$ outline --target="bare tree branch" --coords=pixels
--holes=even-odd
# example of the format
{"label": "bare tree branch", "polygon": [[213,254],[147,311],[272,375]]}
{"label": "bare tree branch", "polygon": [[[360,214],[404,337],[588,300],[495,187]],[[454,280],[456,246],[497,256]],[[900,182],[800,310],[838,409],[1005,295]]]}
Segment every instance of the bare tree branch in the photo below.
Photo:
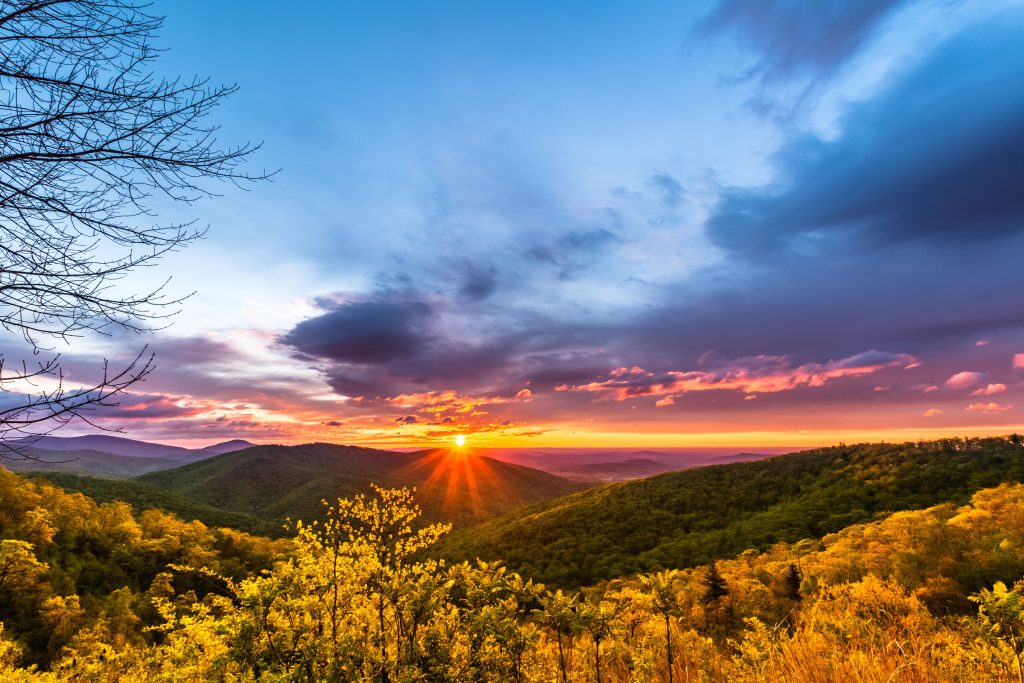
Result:
{"label": "bare tree branch", "polygon": [[[158,195],[188,204],[212,194],[210,180],[242,185],[269,175],[243,173],[239,164],[260,145],[221,146],[217,126],[206,122],[214,107],[236,91],[236,86],[211,86],[206,79],[160,78],[150,68],[160,53],[150,43],[163,21],[134,0],[48,0],[0,2],[0,328],[22,337],[36,355],[50,344],[95,332],[107,335],[114,329],[150,332],[176,313],[185,296],[170,295],[165,284],[142,293],[126,293],[125,278],[138,269],[154,266],[160,258],[199,239],[205,232],[193,223],[158,225],[148,202]],[[140,355],[128,368],[115,374],[105,367],[102,379],[88,387],[65,390],[59,356],[0,379],[3,404],[11,401],[9,386],[37,379],[61,388],[41,390],[9,408],[0,408],[0,441],[24,433],[42,433],[83,416],[88,409],[104,404],[149,373],[153,364]]]}

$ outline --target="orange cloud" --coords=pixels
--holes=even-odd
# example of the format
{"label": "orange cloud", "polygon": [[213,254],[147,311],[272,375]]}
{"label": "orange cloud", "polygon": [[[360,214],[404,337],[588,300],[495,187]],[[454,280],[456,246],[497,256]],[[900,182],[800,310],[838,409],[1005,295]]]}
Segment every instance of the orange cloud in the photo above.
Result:
{"label": "orange cloud", "polygon": [[936,408],[927,409],[923,414],[924,417],[931,417],[936,416],[942,414],[942,410]]}
{"label": "orange cloud", "polygon": [[659,374],[649,372],[640,367],[619,368],[609,373],[607,379],[576,386],[560,385],[555,391],[579,391],[599,393],[618,401],[643,396],[673,396],[695,391],[722,390],[734,390],[747,394],[783,392],[802,387],[821,387],[833,380],[870,374],[886,369],[916,367],[919,363],[913,356],[870,351],[855,356],[823,364],[813,363],[794,366],[789,358],[781,356],[759,356],[740,359],[714,370],[671,371]]}
{"label": "orange cloud", "polygon": [[974,403],[967,406],[967,410],[990,413],[1003,412],[1012,409],[1013,405],[1004,405],[993,402],[987,403]]}
{"label": "orange cloud", "polygon": [[970,396],[989,396],[1005,392],[1007,389],[1007,385],[1000,383],[995,383],[993,384],[989,384],[985,387],[977,389],[970,394]]}

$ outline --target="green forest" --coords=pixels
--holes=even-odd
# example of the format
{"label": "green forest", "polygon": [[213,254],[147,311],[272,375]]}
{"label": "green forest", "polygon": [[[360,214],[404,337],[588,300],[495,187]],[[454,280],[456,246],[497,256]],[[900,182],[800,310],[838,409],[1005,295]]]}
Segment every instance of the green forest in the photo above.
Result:
{"label": "green forest", "polygon": [[[1019,480],[1020,439],[1012,437],[901,445],[867,445],[779,457],[763,463],[761,506],[771,510],[769,482],[813,488],[810,463],[828,458],[832,478],[838,461],[886,495],[857,522],[839,529],[810,525],[807,533],[781,526],[778,541],[766,542],[762,525],[750,527],[749,548],[704,564],[687,558],[571,588],[548,585],[495,561],[456,561],[438,551],[450,525],[424,522],[410,489],[382,488],[329,502],[316,522],[293,522],[286,538],[272,540],[118,502],[98,503],[83,495],[0,470],[0,678],[13,681],[721,681],[1019,681],[1024,619],[1024,489]],[[722,485],[718,498],[707,498],[706,527],[742,491]],[[926,465],[941,452],[957,478],[939,479]],[[596,488],[610,506],[626,486]],[[690,473],[723,480],[728,467]],[[655,517],[638,523],[639,530],[668,523]],[[552,507],[573,505],[578,493]],[[909,466],[926,475],[911,481]]]}
{"label": "green forest", "polygon": [[697,468],[591,489],[578,494],[517,510],[489,522],[454,534],[441,544],[440,554],[447,558],[501,560],[514,569],[546,582],[571,587],[652,569],[693,567],[752,549],[766,550],[775,542],[817,538],[889,512],[926,507],[944,502],[965,503],[975,491],[1007,481],[1024,481],[1024,452],[1017,437],[980,439],[955,439],[907,444],[882,443],[832,447],[758,461]]}

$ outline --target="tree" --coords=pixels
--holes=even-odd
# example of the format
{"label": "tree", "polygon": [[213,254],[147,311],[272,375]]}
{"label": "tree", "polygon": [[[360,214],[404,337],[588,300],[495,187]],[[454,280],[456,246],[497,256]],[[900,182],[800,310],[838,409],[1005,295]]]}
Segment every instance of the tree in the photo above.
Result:
{"label": "tree", "polygon": [[679,600],[675,585],[679,575],[678,570],[667,570],[650,575],[640,577],[641,584],[649,591],[652,598],[653,607],[662,618],[664,623],[668,678],[668,683],[673,683],[673,654],[671,636],[671,618],[679,615],[680,609]]}
{"label": "tree", "polygon": [[728,595],[729,591],[726,582],[717,569],[717,564],[712,563],[708,568],[704,582],[705,592],[703,597],[706,605],[716,604],[722,598]]}
{"label": "tree", "polygon": [[139,268],[152,266],[164,255],[192,243],[204,233],[192,223],[152,225],[155,197],[188,204],[212,193],[208,180],[242,183],[267,176],[242,173],[238,165],[259,145],[221,146],[215,126],[206,120],[213,109],[236,90],[236,86],[211,86],[206,79],[160,78],[150,70],[159,53],[150,43],[162,21],[135,0],[17,0],[0,6],[0,327],[22,337],[35,359],[14,364],[0,354],[0,391],[11,395],[0,410],[0,438],[45,434],[99,406],[116,405],[118,395],[153,371],[153,357],[145,350],[119,371],[105,366],[97,380],[68,387],[59,354],[53,354],[54,346],[91,333],[109,334],[113,329],[148,332],[175,313],[183,298],[170,295],[164,286],[133,294],[123,287],[124,279]]}
{"label": "tree", "polygon": [[1024,601],[1020,595],[1024,585],[1020,582],[1011,590],[1002,582],[996,582],[992,590],[984,589],[968,598],[978,604],[979,618],[992,636],[1005,642],[1010,648],[1013,654],[1018,680],[1024,683],[1024,666],[1022,662],[1024,642]]}
{"label": "tree", "polygon": [[594,602],[584,602],[581,606],[580,618],[583,625],[590,634],[594,645],[594,666],[596,683],[601,683],[601,644],[612,635],[617,625],[619,612],[618,605],[599,596]]}
{"label": "tree", "polygon": [[801,600],[800,590],[802,582],[802,577],[798,567],[794,563],[790,563],[782,578],[783,590],[783,597],[796,602]]}

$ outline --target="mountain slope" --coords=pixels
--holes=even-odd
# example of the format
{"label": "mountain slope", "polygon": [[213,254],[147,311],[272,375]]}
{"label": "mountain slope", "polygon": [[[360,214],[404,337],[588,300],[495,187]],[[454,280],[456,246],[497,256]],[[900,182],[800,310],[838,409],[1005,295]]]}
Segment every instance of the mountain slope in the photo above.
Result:
{"label": "mountain slope", "polygon": [[1024,448],[1003,438],[963,442],[956,440],[918,444],[870,444],[814,450],[761,461],[714,466],[665,474],[646,479],[607,485],[553,501],[518,510],[474,528],[459,531],[442,543],[439,554],[451,559],[498,559],[538,580],[561,585],[578,585],[660,567],[690,567],[754,548],[765,548],[776,542],[817,538],[888,511],[923,508],[946,501],[965,502],[972,492],[1004,482],[1024,480]]}
{"label": "mountain slope", "polygon": [[223,442],[197,449],[193,449],[131,439],[105,434],[97,434],[71,437],[45,436],[13,440],[7,443],[14,447],[55,452],[88,450],[126,457],[171,458],[183,462],[190,462],[212,456],[252,447],[252,443],[238,439]]}
{"label": "mountain slope", "polygon": [[260,446],[219,456],[171,470],[144,475],[137,480],[211,506],[273,520],[319,518],[323,512],[322,499],[330,501],[368,491],[371,483],[386,487],[416,486],[417,498],[427,521],[449,521],[458,526],[468,526],[526,504],[547,500],[581,490],[583,485],[540,471],[458,451],[443,450],[403,453],[328,444],[311,444],[300,446]]}
{"label": "mountain slope", "polygon": [[92,477],[65,472],[28,472],[25,477],[32,480],[44,480],[70,493],[80,493],[100,503],[122,501],[130,504],[138,511],[154,509],[172,513],[187,521],[198,520],[213,528],[227,527],[249,533],[270,537],[278,537],[288,535],[283,525],[270,520],[238,512],[225,510],[195,501],[184,495],[162,489],[151,484],[131,479],[111,479]]}
{"label": "mountain slope", "polygon": [[188,459],[191,453],[190,449],[162,444],[141,441],[105,434],[68,437],[46,436],[20,440],[14,443],[28,447],[50,451],[90,450],[128,457],[162,457]]}
{"label": "mountain slope", "polygon": [[132,477],[159,470],[179,467],[183,462],[179,459],[168,457],[141,457],[120,455],[92,450],[72,450],[52,451],[33,448],[24,449],[25,459],[11,458],[0,460],[0,465],[14,472],[65,472],[90,476],[123,478]]}
{"label": "mountain slope", "polygon": [[553,471],[557,475],[576,480],[599,482],[612,482],[643,478],[671,471],[673,468],[653,460],[644,458],[636,458],[621,461],[592,463],[575,466],[569,466]]}

